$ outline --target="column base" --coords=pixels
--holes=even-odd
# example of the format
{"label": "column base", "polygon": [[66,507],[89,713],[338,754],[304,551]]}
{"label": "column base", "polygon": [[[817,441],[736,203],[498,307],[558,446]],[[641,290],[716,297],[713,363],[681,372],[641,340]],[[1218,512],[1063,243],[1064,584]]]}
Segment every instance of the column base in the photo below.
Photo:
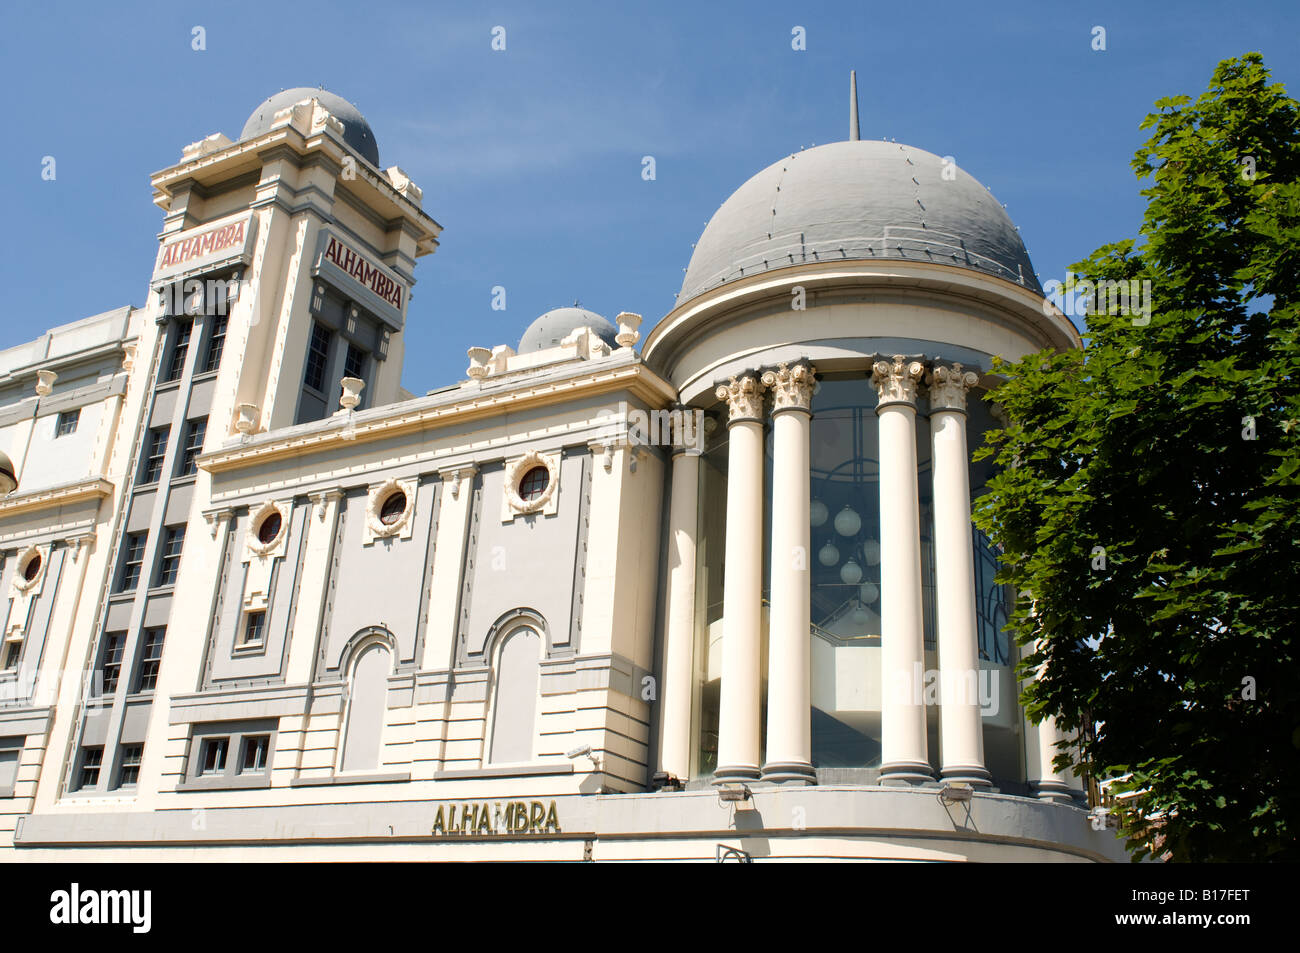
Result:
{"label": "column base", "polygon": [[934,783],[933,771],[928,763],[922,762],[903,761],[883,764],[881,768],[880,785],[885,786],[915,786]]}
{"label": "column base", "polygon": [[815,770],[810,762],[769,762],[763,766],[761,780],[765,782],[796,785],[795,784],[813,785],[817,783]]}
{"label": "column base", "polygon": [[720,767],[715,770],[712,784],[717,785],[739,782],[758,781],[761,776],[759,768],[755,765],[729,765]]}
{"label": "column base", "polygon": [[1043,800],[1061,803],[1072,803],[1075,799],[1072,789],[1065,783],[1053,780],[1043,780],[1041,781],[1031,781],[1030,786],[1036,797]]}
{"label": "column base", "polygon": [[948,782],[966,783],[974,787],[986,788],[991,787],[991,775],[986,768],[981,765],[960,764],[956,765],[944,765],[941,771],[941,780]]}

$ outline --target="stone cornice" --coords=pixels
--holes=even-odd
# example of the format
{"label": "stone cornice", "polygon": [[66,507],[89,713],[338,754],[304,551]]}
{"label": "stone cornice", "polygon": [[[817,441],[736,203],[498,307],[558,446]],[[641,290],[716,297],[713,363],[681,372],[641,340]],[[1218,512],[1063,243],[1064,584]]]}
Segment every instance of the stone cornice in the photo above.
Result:
{"label": "stone cornice", "polygon": [[[1010,281],[970,269],[920,262],[878,262],[853,260],[803,263],[756,274],[720,285],[678,305],[654,326],[642,344],[642,358],[655,368],[671,366],[687,343],[709,328],[732,321],[736,313],[767,300],[778,301],[788,308],[792,286],[804,286],[810,296],[809,307],[814,306],[816,294],[844,290],[890,290],[905,294],[933,295],[959,305],[964,298],[1012,318],[1040,347],[1082,348],[1082,339],[1072,323],[1055,306],[1045,315],[1042,295]],[[792,320],[798,320],[798,312],[792,312]]]}
{"label": "stone cornice", "polygon": [[104,478],[96,478],[23,493],[16,492],[0,499],[0,520],[19,514],[54,507],[58,507],[88,500],[98,500],[108,496],[113,492],[113,484]]}
{"label": "stone cornice", "polygon": [[340,447],[354,447],[367,443],[454,423],[460,426],[470,421],[581,398],[595,397],[624,389],[654,407],[666,407],[676,400],[676,391],[665,381],[640,362],[593,370],[580,377],[570,377],[489,393],[469,389],[465,398],[429,406],[421,398],[368,411],[366,417],[355,420],[355,427],[344,436],[346,422],[341,417],[331,418],[332,425],[318,430],[261,435],[250,442],[199,456],[197,465],[214,474]]}

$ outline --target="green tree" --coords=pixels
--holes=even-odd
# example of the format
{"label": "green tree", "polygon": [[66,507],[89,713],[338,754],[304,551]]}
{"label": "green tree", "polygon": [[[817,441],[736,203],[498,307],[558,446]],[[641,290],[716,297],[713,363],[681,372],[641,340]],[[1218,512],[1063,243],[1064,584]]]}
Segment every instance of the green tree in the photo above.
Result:
{"label": "green tree", "polygon": [[1079,751],[1057,757],[1102,779],[1131,774],[1121,823],[1136,860],[1150,852],[1152,832],[1174,861],[1300,860],[1300,666],[1295,635],[1300,615],[1300,108],[1270,76],[1259,53],[1219,63],[1206,94],[1161,99],[1141,127],[1152,132],[1131,163],[1148,202],[1139,237],[1104,246],[1073,268],[1083,280],[1150,282],[1150,318],[1094,296],[1083,349],[997,363],[1005,382],[993,393],[1008,417],[976,457],[994,457],[1001,469],[976,507],[976,522],[1006,550],[1002,579],[1022,593],[1008,629],[1028,651],[1023,670],[1042,672],[1023,698],[1032,716],[1053,713],[1062,727],[1079,735]]}

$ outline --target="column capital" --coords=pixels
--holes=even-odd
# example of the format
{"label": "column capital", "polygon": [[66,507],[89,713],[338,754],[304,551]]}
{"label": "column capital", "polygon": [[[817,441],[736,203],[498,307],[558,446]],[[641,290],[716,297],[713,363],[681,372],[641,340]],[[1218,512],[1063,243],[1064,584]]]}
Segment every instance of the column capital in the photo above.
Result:
{"label": "column capital", "polygon": [[964,369],[962,364],[954,362],[950,365],[935,365],[926,380],[932,411],[953,411],[965,413],[967,404],[966,396],[969,389],[977,384],[979,379],[978,375],[972,371]]}
{"label": "column capital", "polygon": [[918,384],[924,375],[924,366],[920,361],[907,359],[904,355],[894,355],[891,361],[876,361],[872,369],[872,383],[879,395],[878,410],[891,404],[902,403],[914,406],[916,401]]}
{"label": "column capital", "polygon": [[727,401],[729,413],[729,425],[748,420],[762,421],[764,387],[757,374],[749,371],[738,377],[732,377],[729,384],[719,386],[716,391],[717,399]]}
{"label": "column capital", "polygon": [[781,363],[776,370],[769,370],[762,374],[761,383],[772,392],[774,401],[773,414],[791,410],[809,413],[815,384],[815,368],[806,361],[799,361],[792,365]]}

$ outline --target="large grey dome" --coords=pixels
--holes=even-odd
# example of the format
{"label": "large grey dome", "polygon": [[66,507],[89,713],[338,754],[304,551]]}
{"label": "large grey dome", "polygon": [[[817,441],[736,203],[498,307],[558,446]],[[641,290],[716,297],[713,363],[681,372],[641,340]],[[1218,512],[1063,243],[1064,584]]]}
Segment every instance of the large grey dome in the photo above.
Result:
{"label": "large grey dome", "polygon": [[517,353],[522,354],[541,350],[559,345],[564,338],[580,327],[590,327],[602,341],[614,348],[617,329],[610,321],[596,313],[577,306],[554,309],[543,314],[532,322],[521,338]]}
{"label": "large grey dome", "polygon": [[322,106],[344,124],[344,141],[371,164],[378,167],[379,155],[376,140],[369,124],[357,108],[343,98],[323,89],[300,87],[283,91],[268,98],[253,111],[240,134],[240,140],[252,138],[268,131],[276,112],[307,99],[316,98]]}
{"label": "large grey dome", "polygon": [[910,260],[979,270],[1040,291],[1029,257],[1010,217],[984,186],[962,169],[946,167],[942,158],[914,147],[881,141],[851,140],[815,147],[784,158],[748,179],[715,213],[697,243],[677,301],[681,303],[719,285],[754,274],[796,264],[837,260]]}

